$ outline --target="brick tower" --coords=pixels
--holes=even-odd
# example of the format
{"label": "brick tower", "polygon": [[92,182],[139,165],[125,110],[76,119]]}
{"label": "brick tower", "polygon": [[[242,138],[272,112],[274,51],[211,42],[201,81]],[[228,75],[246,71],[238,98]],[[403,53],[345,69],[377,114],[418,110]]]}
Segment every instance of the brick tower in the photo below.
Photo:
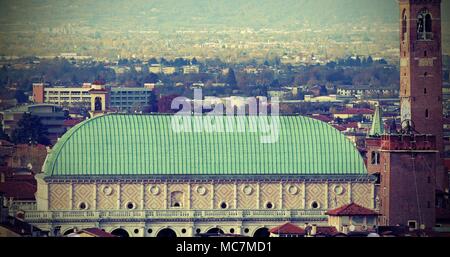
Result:
{"label": "brick tower", "polygon": [[[436,135],[436,147],[442,159],[443,155],[443,115],[442,92],[442,61],[441,38],[441,0],[399,0],[400,10],[400,86],[401,118],[402,122],[410,120],[418,134]],[[448,187],[448,179],[444,170],[442,160],[440,160],[436,172],[436,188],[443,191]]]}
{"label": "brick tower", "polygon": [[435,226],[436,220],[436,191],[448,189],[448,181],[443,165],[443,120],[442,87],[441,20],[441,0],[398,0],[400,8],[400,84],[401,126],[400,131],[396,128],[391,129],[387,133],[371,133],[366,141],[368,171],[372,174],[379,174],[380,184],[378,189],[377,204],[381,215],[380,220],[380,225],[405,225],[413,229],[425,228],[429,229]]}

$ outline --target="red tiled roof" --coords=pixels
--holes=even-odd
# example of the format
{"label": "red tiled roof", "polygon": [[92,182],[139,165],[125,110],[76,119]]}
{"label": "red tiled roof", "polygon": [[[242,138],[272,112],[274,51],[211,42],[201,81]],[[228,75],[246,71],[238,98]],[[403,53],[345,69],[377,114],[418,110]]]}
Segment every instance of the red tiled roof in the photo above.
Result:
{"label": "red tiled roof", "polygon": [[336,114],[349,114],[353,115],[364,114],[373,114],[374,112],[373,110],[365,108],[347,108],[341,111],[337,111]]}
{"label": "red tiled roof", "polygon": [[77,233],[81,233],[84,232],[92,235],[96,237],[116,237],[116,236],[110,233],[104,231],[98,228],[85,228],[87,229],[83,229]]}
{"label": "red tiled roof", "polygon": [[331,226],[318,226],[316,231],[316,235],[328,235],[332,236],[337,234],[339,233],[336,228],[337,227]]}
{"label": "red tiled roof", "polygon": [[358,122],[349,122],[341,125],[344,127],[349,128],[353,128],[357,129],[358,127]]}
{"label": "red tiled roof", "polygon": [[305,230],[302,228],[295,225],[291,223],[285,223],[285,224],[275,227],[269,230],[270,233],[275,234],[305,234]]}
{"label": "red tiled roof", "polygon": [[341,131],[341,132],[346,130],[346,128],[340,125],[335,124],[331,126],[335,127],[334,128],[340,131]]}
{"label": "red tiled roof", "polygon": [[67,127],[72,127],[83,121],[82,119],[68,119],[64,120],[64,121],[63,125]]}
{"label": "red tiled roof", "polygon": [[376,216],[379,214],[378,213],[370,209],[366,208],[354,203],[351,203],[335,209],[327,211],[326,214],[332,216]]}
{"label": "red tiled roof", "polygon": [[322,121],[322,122],[326,122],[327,123],[332,121],[333,119],[330,117],[325,115],[319,114],[317,115],[312,115],[311,118]]}
{"label": "red tiled roof", "polygon": [[0,191],[4,193],[6,197],[12,197],[16,200],[35,200],[35,193],[37,188],[36,185],[28,182],[5,182],[0,184]]}

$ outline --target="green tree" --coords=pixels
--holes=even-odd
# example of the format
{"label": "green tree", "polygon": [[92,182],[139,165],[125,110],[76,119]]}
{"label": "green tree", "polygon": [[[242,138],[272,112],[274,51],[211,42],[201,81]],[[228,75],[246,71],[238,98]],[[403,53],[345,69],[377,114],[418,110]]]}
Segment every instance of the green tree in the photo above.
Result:
{"label": "green tree", "polygon": [[0,123],[0,140],[5,140],[9,141],[10,140],[8,134],[5,133],[3,129],[3,125],[4,124]]}
{"label": "green tree", "polygon": [[13,132],[12,137],[12,141],[16,144],[37,144],[50,145],[50,141],[47,136],[48,134],[47,127],[41,123],[41,121],[39,117],[32,115],[28,113],[24,113],[22,117],[19,121],[16,128]]}
{"label": "green tree", "polygon": [[233,88],[237,87],[237,82],[235,74],[233,69],[231,68],[230,67],[226,78],[226,83]]}

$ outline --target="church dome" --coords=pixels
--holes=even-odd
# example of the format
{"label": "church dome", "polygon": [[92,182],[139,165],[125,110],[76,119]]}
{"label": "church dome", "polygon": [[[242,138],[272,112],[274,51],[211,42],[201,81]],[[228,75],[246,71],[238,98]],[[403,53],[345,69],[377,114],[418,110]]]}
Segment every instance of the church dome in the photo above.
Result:
{"label": "church dome", "polygon": [[[207,132],[176,132],[172,127],[173,115],[135,115],[109,114],[87,120],[70,129],[57,143],[49,154],[43,168],[46,177],[91,177],[95,176],[140,177],[156,178],[160,176],[225,176],[259,176],[274,175],[278,176],[319,175],[329,176],[338,175],[368,175],[363,159],[355,147],[345,136],[328,124],[314,119],[300,116],[279,116],[278,136],[276,142],[268,143],[260,139],[268,132],[261,131]],[[237,116],[233,117],[216,117],[217,121],[237,124],[258,121],[259,117]],[[207,116],[199,116],[197,121],[204,121]]]}

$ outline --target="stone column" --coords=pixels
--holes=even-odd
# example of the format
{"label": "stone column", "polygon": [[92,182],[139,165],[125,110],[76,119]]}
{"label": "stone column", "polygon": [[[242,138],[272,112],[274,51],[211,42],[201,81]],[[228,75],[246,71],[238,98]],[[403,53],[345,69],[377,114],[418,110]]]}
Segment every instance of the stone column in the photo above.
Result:
{"label": "stone column", "polygon": [[93,208],[91,209],[96,210],[97,210],[97,189],[98,185],[96,181],[93,185],[93,191],[94,189],[93,196]]}
{"label": "stone column", "polygon": [[76,208],[76,203],[72,202],[74,201],[73,192],[74,191],[73,188],[73,182],[70,182],[69,190],[70,204],[69,208],[72,210],[74,209],[74,205]]}

